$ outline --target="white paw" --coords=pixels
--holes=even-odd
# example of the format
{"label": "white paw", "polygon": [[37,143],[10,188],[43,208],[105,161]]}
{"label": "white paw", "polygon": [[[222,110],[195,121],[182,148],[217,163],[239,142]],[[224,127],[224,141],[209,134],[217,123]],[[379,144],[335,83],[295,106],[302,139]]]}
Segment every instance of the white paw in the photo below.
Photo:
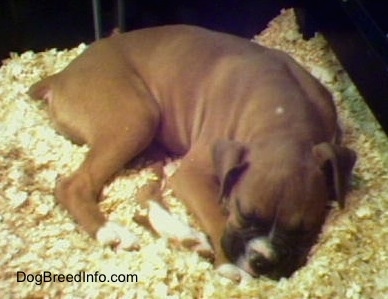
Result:
{"label": "white paw", "polygon": [[169,239],[179,243],[188,248],[192,249],[197,252],[202,256],[209,257],[213,256],[213,250],[205,234],[196,230],[188,225],[183,223],[178,219],[171,214],[159,204],[153,201],[148,201],[149,207],[148,214],[149,222],[157,234],[161,236]]}
{"label": "white paw", "polygon": [[169,239],[182,240],[186,240],[192,238],[193,236],[192,228],[184,224],[179,220],[172,215],[158,203],[154,201],[148,201],[148,215],[149,221],[152,227],[160,236],[165,237]]}
{"label": "white paw", "polygon": [[214,252],[212,247],[207,237],[204,233],[200,232],[196,232],[195,244],[186,246],[187,247],[193,250],[199,254],[200,256],[213,260],[214,258]]}
{"label": "white paw", "polygon": [[114,246],[117,250],[133,250],[138,249],[139,245],[138,246],[139,241],[136,235],[135,235],[126,228],[119,225],[112,221],[108,221],[104,226],[99,229],[96,235],[96,238],[101,244],[106,245]]}
{"label": "white paw", "polygon": [[239,268],[235,265],[233,264],[221,264],[216,270],[220,275],[231,280],[235,282],[241,283],[245,283],[251,281],[253,278],[250,274]]}

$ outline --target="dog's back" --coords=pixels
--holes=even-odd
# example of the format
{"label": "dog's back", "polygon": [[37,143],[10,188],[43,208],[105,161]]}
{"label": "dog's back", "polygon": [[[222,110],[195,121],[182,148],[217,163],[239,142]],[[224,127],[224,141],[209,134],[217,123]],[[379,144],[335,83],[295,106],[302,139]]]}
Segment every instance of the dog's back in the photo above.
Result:
{"label": "dog's back", "polygon": [[[138,30],[112,37],[106,40],[106,44],[116,45],[111,49],[122,51],[118,56],[123,57],[144,82],[161,109],[161,130],[157,136],[174,152],[183,153],[195,142],[203,140],[231,138],[253,139],[259,134],[265,135],[276,126],[287,126],[292,121],[311,122],[311,127],[320,127],[320,132],[307,132],[307,134],[318,134],[316,142],[330,141],[336,129],[336,114],[330,93],[288,55],[283,52],[266,48],[242,38],[197,27],[184,25],[167,26]],[[273,117],[284,112],[283,117]]]}

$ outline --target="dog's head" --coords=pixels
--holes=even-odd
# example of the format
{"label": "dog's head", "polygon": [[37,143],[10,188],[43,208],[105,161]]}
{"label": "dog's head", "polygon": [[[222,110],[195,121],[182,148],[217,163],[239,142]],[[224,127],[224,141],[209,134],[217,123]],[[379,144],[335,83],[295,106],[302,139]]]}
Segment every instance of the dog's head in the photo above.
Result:
{"label": "dog's head", "polygon": [[232,141],[221,141],[216,144],[214,150],[214,160],[216,171],[220,181],[220,198],[229,216],[224,234],[221,241],[224,252],[233,263],[254,276],[265,275],[275,279],[290,276],[296,269],[304,264],[308,254],[320,231],[326,215],[328,200],[337,200],[342,208],[347,182],[356,159],[355,153],[349,149],[328,143],[323,143],[313,146],[307,146],[283,140],[277,143],[259,142],[249,145],[245,145]]}

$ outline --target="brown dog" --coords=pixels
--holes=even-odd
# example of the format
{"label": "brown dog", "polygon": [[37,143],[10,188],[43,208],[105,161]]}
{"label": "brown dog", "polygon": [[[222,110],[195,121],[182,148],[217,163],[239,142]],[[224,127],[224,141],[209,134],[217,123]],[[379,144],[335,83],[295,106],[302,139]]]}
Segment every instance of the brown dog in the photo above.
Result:
{"label": "brown dog", "polygon": [[240,38],[195,27],[179,25],[139,30],[109,37],[93,44],[64,70],[35,84],[30,90],[31,97],[47,99],[57,130],[75,142],[88,144],[91,149],[81,167],[69,177],[60,181],[56,190],[58,200],[90,234],[106,243],[119,242],[118,246],[131,247],[134,243],[132,235],[123,228],[106,220],[97,205],[99,194],[105,183],[129,161],[141,153],[155,141],[162,144],[169,152],[183,156],[181,166],[173,178],[174,191],[197,217],[206,233],[210,236],[215,253],[216,264],[224,264],[228,259],[252,275],[266,274],[271,277],[288,276],[302,264],[324,221],[328,200],[335,199],[343,206],[345,187],[356,158],[354,152],[337,144],[338,131],[335,108],[327,90],[285,53],[263,47]]}

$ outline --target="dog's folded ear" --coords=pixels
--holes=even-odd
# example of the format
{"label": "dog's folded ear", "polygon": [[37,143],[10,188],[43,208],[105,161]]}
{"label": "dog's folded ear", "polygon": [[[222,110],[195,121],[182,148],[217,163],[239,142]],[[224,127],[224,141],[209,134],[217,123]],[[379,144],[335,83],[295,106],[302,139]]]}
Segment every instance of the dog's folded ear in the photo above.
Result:
{"label": "dog's folded ear", "polygon": [[247,167],[248,163],[245,159],[246,150],[245,146],[241,143],[235,141],[227,140],[222,140],[215,143],[213,150],[213,162],[215,166],[216,173],[220,182],[220,200],[224,205],[234,185],[237,181],[241,174]]}
{"label": "dog's folded ear", "polygon": [[342,209],[345,203],[345,194],[347,190],[347,186],[351,175],[352,169],[356,161],[356,154],[352,149],[325,142],[314,146],[312,150],[314,156],[317,160],[327,179],[328,186],[330,193],[329,193],[339,204]]}
{"label": "dog's folded ear", "polygon": [[40,81],[39,81],[31,86],[27,92],[30,97],[37,100],[42,99],[47,101],[51,101],[53,96],[53,89],[52,85],[55,77],[55,75],[54,75],[47,77]]}

